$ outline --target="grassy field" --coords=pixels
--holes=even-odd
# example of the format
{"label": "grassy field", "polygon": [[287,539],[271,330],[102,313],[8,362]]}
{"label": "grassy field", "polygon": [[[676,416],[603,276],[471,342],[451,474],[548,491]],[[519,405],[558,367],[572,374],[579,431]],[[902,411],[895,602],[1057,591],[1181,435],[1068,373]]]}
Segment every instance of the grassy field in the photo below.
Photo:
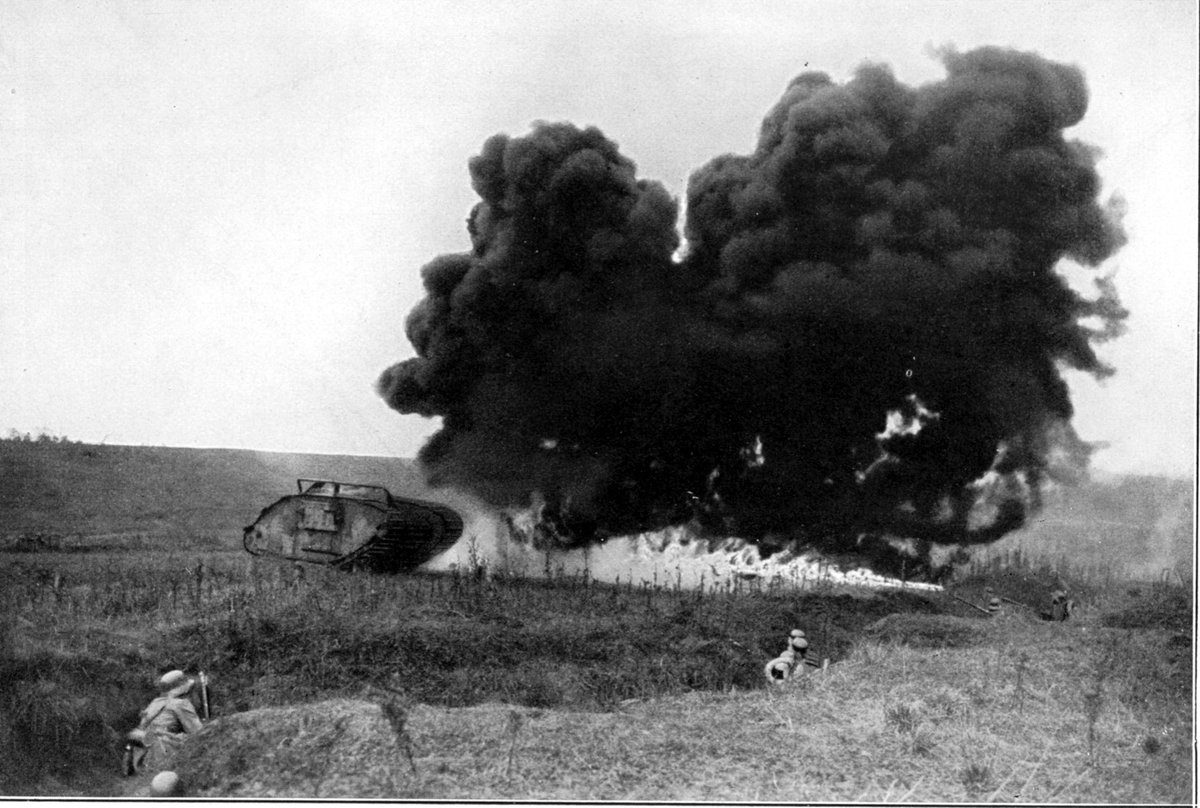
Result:
{"label": "grassy field", "polygon": [[[167,666],[206,671],[213,679],[213,723],[189,746],[179,768],[193,796],[343,796],[408,798],[1188,802],[1192,793],[1192,600],[1190,588],[1166,582],[1090,590],[1077,620],[1046,624],[1019,607],[990,620],[949,596],[819,587],[801,591],[688,591],[665,586],[604,586],[580,577],[531,580],[472,574],[355,577],[312,567],[299,579],[294,569],[220,549],[198,554],[144,548],[137,552],[5,554],[1,584],[6,618],[0,651],[1,743],[0,791],[7,794],[118,796],[142,786],[115,777],[118,739],[152,695],[152,681]],[[816,654],[834,660],[828,669],[782,689],[765,686],[760,669],[795,625],[807,630]],[[983,580],[963,581],[959,594],[977,599]]]}
{"label": "grassy field", "polygon": [[[396,495],[432,499],[461,507],[461,503],[444,491],[428,489],[410,460],[397,458],[291,454],[225,449],[197,449],[0,440],[0,548],[22,539],[69,546],[85,536],[90,545],[119,542],[129,534],[175,539],[190,546],[198,538],[235,537],[269,503],[294,490],[296,477],[328,478],[387,486]],[[1181,563],[1184,573],[1191,570],[1194,518],[1192,481],[1154,476],[1101,477],[1047,493],[1044,509],[1026,524],[981,555],[1024,552],[1026,556],[1109,566],[1115,576],[1155,577]]]}
{"label": "grassy field", "polygon": [[[625,576],[618,587],[547,564],[520,579],[469,561],[441,574],[358,576],[252,558],[239,550],[240,527],[302,475],[386,483],[398,494],[423,494],[407,463],[370,458],[303,458],[243,452],[0,443],[6,542],[0,543],[0,795],[113,797],[143,795],[147,783],[118,777],[120,740],[152,695],[156,677],[173,666],[209,674],[213,720],[186,748],[178,768],[190,795],[202,797],[370,797],[416,799],[555,799],[954,802],[1194,802],[1193,686],[1194,590],[1190,565],[1172,556],[1185,515],[1177,485],[1142,479],[1089,490],[1080,502],[1050,503],[1054,519],[1021,534],[978,554],[947,593],[861,589],[811,581],[803,588],[726,577],[720,589],[685,589],[668,579]],[[794,626],[803,628],[829,668],[785,687],[768,687],[761,672]],[[1009,600],[1037,604],[1062,579],[1081,605],[1067,623],[1048,623],[1015,601],[994,619],[979,614],[987,586]],[[1115,512],[1144,525],[1122,551]],[[1088,518],[1110,530],[1088,546]]]}

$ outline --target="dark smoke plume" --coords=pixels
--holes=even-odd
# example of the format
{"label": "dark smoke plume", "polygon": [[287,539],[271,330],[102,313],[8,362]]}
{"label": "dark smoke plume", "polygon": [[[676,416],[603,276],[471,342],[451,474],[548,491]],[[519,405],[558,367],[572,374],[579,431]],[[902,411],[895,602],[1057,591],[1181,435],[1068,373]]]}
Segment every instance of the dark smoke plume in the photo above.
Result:
{"label": "dark smoke plume", "polygon": [[1062,135],[1084,115],[1088,97],[1080,70],[1025,53],[987,48],[943,54],[945,80],[911,89],[882,65],[865,65],[844,85],[819,72],[796,77],[764,121],[754,154],[720,156],[692,176],[688,190],[684,255],[678,259],[677,204],[659,183],[637,178],[635,167],[600,131],[540,123],[526,137],[493,136],[470,162],[471,183],[481,198],[468,219],[472,250],[436,258],[422,270],[427,294],[409,316],[406,330],[419,356],[390,367],[379,380],[380,395],[399,412],[443,417],[442,427],[419,454],[432,482],[468,489],[498,507],[521,508],[539,501],[558,541],[580,543],[687,522],[710,535],[740,535],[770,549],[789,542],[833,552],[875,553],[890,540],[902,540],[921,557],[933,545],[987,542],[1022,524],[1048,471],[1069,459],[1086,462],[1087,447],[1074,434],[1064,367],[1106,375],[1092,344],[1119,332],[1125,314],[1110,284],[1099,283],[1094,300],[1073,292],[1054,268],[1063,257],[1094,267],[1124,243],[1116,210],[1099,205],[1095,149]]}

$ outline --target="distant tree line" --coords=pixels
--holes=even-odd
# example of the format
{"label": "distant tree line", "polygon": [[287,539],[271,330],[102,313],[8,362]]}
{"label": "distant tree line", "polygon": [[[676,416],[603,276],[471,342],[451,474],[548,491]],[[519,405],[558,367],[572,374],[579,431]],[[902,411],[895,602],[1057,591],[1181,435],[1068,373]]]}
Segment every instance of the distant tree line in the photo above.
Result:
{"label": "distant tree line", "polygon": [[0,439],[5,442],[38,443],[78,444],[82,441],[68,439],[67,435],[59,435],[51,431],[43,429],[38,431],[35,436],[28,432],[22,432],[14,428],[10,428],[5,437]]}

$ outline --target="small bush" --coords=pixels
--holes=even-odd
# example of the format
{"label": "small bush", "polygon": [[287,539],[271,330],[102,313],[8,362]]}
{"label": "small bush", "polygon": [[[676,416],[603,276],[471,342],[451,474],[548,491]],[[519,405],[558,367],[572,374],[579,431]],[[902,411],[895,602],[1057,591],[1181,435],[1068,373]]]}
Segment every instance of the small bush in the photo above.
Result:
{"label": "small bush", "polygon": [[909,749],[912,754],[923,756],[930,755],[936,746],[936,739],[933,732],[924,727],[919,727],[912,732],[909,738]]}
{"label": "small bush", "polygon": [[989,765],[973,762],[963,767],[959,773],[959,778],[969,797],[977,797],[992,787],[993,783],[993,777]]}
{"label": "small bush", "polygon": [[928,715],[932,718],[940,720],[954,719],[965,715],[969,708],[969,697],[950,689],[942,687],[934,691],[924,698],[924,702]]}
{"label": "small bush", "polygon": [[885,724],[894,728],[898,733],[909,734],[915,732],[921,721],[918,706],[902,703],[884,707],[884,714]]}

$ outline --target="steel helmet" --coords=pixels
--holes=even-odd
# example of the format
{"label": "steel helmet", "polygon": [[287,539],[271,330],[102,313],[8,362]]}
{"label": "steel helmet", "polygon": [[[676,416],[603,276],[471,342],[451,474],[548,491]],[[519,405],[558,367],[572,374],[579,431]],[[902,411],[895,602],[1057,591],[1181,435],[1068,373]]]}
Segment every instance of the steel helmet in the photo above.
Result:
{"label": "steel helmet", "polygon": [[163,771],[154,776],[150,784],[150,794],[154,797],[168,797],[176,794],[179,784],[179,777],[174,771]]}

